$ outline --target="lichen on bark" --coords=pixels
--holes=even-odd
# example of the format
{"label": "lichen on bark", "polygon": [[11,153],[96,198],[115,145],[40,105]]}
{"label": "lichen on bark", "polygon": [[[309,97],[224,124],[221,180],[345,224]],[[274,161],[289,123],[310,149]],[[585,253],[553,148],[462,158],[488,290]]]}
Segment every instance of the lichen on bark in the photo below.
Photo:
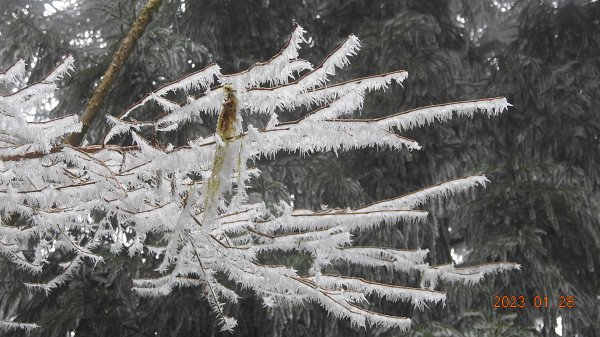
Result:
{"label": "lichen on bark", "polygon": [[222,181],[223,175],[230,169],[225,167],[228,157],[232,157],[235,151],[232,147],[237,131],[237,99],[235,95],[235,90],[230,84],[223,87],[224,93],[224,98],[223,105],[218,118],[217,124],[217,128],[215,137],[219,136],[223,143],[216,142],[216,149],[212,167],[212,171],[207,186],[207,191],[204,206],[203,224],[210,221],[217,215],[218,201],[218,194],[222,187]]}

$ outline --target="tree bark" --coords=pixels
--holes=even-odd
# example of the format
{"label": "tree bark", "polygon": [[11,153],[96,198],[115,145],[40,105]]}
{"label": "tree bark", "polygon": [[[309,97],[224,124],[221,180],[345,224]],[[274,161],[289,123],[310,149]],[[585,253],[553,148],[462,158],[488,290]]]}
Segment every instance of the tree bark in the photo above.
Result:
{"label": "tree bark", "polygon": [[69,135],[64,143],[74,146],[79,146],[91,124],[99,113],[106,95],[114,83],[122,67],[139,39],[145,31],[153,16],[153,14],[157,11],[161,4],[162,0],[149,0],[133,24],[127,35],[121,43],[103,77],[100,83],[93,93],[85,108],[80,120],[83,124],[81,132]]}

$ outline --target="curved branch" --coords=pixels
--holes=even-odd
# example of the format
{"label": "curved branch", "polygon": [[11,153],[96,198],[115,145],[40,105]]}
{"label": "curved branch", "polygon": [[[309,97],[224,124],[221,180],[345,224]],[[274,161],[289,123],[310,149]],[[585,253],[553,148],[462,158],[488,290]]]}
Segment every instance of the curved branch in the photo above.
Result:
{"label": "curved branch", "polygon": [[73,146],[78,146],[84,138],[87,131],[98,114],[103,103],[104,98],[114,83],[122,67],[139,39],[145,31],[153,16],[161,4],[162,0],[149,0],[133,24],[127,35],[120,45],[102,79],[86,106],[84,111],[80,119],[83,125],[81,132],[77,133],[72,133],[65,141],[65,143]]}

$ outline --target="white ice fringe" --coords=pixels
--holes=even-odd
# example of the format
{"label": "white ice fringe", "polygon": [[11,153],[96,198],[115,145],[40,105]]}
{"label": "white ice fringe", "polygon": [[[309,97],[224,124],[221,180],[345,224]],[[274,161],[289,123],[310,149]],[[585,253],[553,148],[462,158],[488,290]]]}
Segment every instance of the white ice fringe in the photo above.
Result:
{"label": "white ice fringe", "polygon": [[459,268],[455,268],[453,264],[439,266],[430,268],[424,271],[421,280],[421,287],[424,288],[434,289],[437,287],[439,280],[450,282],[459,282],[468,285],[476,284],[484,279],[485,275],[510,270],[520,270],[520,264],[502,262]]}
{"label": "white ice fringe", "polygon": [[[43,103],[53,93],[56,88],[55,82],[73,68],[73,58],[69,56],[41,81],[20,89],[13,93],[5,96],[0,96],[0,109],[2,113],[0,120],[0,156],[14,156],[23,155],[28,152],[34,152],[39,151],[48,153],[53,145],[57,144],[63,136],[81,130],[81,124],[76,116],[68,116],[44,122],[28,122],[25,117],[25,111]],[[22,71],[23,62],[17,62],[5,75],[5,80],[15,81],[19,78],[18,74]]]}
{"label": "white ice fringe", "polygon": [[40,327],[36,324],[32,323],[23,323],[8,321],[0,320],[0,332],[11,333],[9,332],[20,331],[24,331],[25,333],[29,333],[34,329],[38,328]]}
{"label": "white ice fringe", "polygon": [[435,197],[448,197],[460,192],[466,191],[478,185],[484,187],[489,180],[484,176],[471,176],[465,178],[457,179],[419,190],[400,197],[374,203],[368,206],[358,209],[361,211],[370,211],[390,209],[400,209],[405,208],[410,209],[422,204]]}
{"label": "white ice fringe", "polygon": [[305,70],[312,70],[312,65],[308,62],[304,60],[297,60],[301,43],[306,41],[304,37],[305,30],[297,25],[285,47],[276,55],[268,61],[263,63],[258,63],[249,69],[237,74],[223,76],[222,81],[224,83],[232,84],[236,88],[250,88],[260,86],[261,84],[276,85],[285,84],[292,78],[294,73],[299,73]]}
{"label": "white ice fringe", "polygon": [[506,110],[510,105],[504,97],[467,101],[436,105],[410,110],[405,112],[376,119],[350,120],[340,120],[330,121],[336,123],[346,129],[350,129],[358,127],[364,127],[365,124],[371,124],[386,129],[391,129],[395,127],[402,131],[426,125],[436,121],[443,122],[451,118],[455,112],[457,116],[471,116],[478,111],[488,116],[494,116]]}
{"label": "white ice fringe", "polygon": [[70,71],[74,70],[74,58],[70,55],[68,55],[61,63],[42,80],[42,82],[54,82],[59,79],[60,79]]}
{"label": "white ice fringe", "polygon": [[[132,112],[150,101],[155,101],[162,100],[164,105],[166,100],[163,96],[172,91],[181,90],[186,93],[191,90],[199,90],[206,89],[221,77],[220,68],[218,65],[214,64],[208,66],[205,68],[163,86],[154,92],[147,95],[141,100],[124,111],[120,114],[119,118],[127,118]],[[176,106],[169,104],[170,108],[176,110]]]}
{"label": "white ice fringe", "polygon": [[375,295],[380,298],[393,302],[407,302],[411,303],[417,308],[422,309],[427,302],[435,303],[444,303],[446,299],[446,294],[442,292],[427,290],[419,288],[413,288],[401,286],[384,284],[365,280],[361,278],[326,275],[321,274],[310,278],[321,287],[338,290],[345,289],[362,293],[366,295]]}
{"label": "white ice fringe", "polygon": [[382,224],[391,225],[395,224],[400,220],[405,220],[411,222],[424,222],[427,218],[427,212],[410,210],[390,210],[366,212],[360,212],[348,210],[331,210],[324,212],[315,212],[299,210],[287,215],[265,222],[257,222],[256,225],[258,229],[268,233],[272,233],[279,231],[286,233],[298,231],[311,231],[332,228],[346,231],[363,230],[370,229],[377,225]]}
{"label": "white ice fringe", "polygon": [[0,72],[0,82],[7,84],[18,84],[23,78],[25,74],[26,69],[24,60],[19,60],[4,72]]}

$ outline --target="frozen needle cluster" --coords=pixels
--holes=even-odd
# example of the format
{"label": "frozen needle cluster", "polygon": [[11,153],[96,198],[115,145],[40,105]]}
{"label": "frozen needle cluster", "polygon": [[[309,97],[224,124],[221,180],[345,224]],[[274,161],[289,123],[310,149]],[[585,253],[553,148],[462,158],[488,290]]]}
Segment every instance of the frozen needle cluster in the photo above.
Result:
{"label": "frozen needle cluster", "polygon": [[[354,326],[376,325],[409,329],[411,319],[391,316],[368,310],[366,296],[377,296],[390,301],[410,302],[416,307],[445,301],[445,293],[435,290],[440,281],[471,283],[480,281],[485,274],[519,267],[509,262],[457,268],[452,265],[431,266],[426,262],[427,250],[406,251],[388,247],[354,247],[351,232],[381,226],[392,226],[401,221],[426,222],[427,212],[415,208],[432,198],[451,195],[487,183],[485,176],[472,176],[443,183],[413,193],[352,210],[335,209],[318,212],[295,210],[283,202],[275,209],[269,209],[262,203],[249,203],[246,193],[248,180],[260,173],[246,165],[260,157],[271,157],[280,151],[307,153],[374,147],[419,150],[418,142],[399,136],[396,132],[461,115],[497,115],[509,106],[505,98],[492,98],[425,107],[377,119],[342,118],[362,108],[367,92],[384,89],[407,78],[404,70],[332,84],[330,79],[359,51],[360,41],[352,34],[317,67],[297,56],[305,31],[297,26],[286,46],[270,60],[238,74],[224,75],[215,64],[160,88],[115,117],[108,117],[112,127],[102,145],[75,147],[61,145],[63,137],[82,128],[76,116],[35,123],[25,119],[25,112],[41,104],[56,88],[55,82],[73,66],[70,56],[43,80],[0,97],[0,253],[22,268],[36,275],[52,260],[59,259],[62,272],[46,282],[26,286],[48,292],[66,283],[84,263],[101,263],[100,247],[109,246],[112,253],[127,251],[129,255],[144,254],[161,259],[156,278],[134,280],[135,291],[144,296],[164,296],[177,287],[200,287],[222,322],[223,329],[232,330],[237,322],[228,315],[224,303],[236,303],[239,295],[229,285],[252,289],[269,306],[315,302],[335,317],[349,319]],[[323,274],[323,269],[339,262],[422,274],[421,288],[382,284],[359,278]],[[177,130],[188,121],[205,114],[219,116],[215,135],[190,141],[187,147],[160,146],[142,136],[144,129],[157,133]],[[300,252],[312,255],[312,268],[303,276],[289,266],[260,264],[259,256],[273,252]],[[9,86],[20,82],[26,69],[21,60],[0,75],[0,81]],[[165,113],[146,120],[132,118],[150,102],[158,104]],[[298,109],[313,111],[298,121],[278,123],[278,115]],[[241,120],[248,115],[266,115],[269,123],[259,129]],[[109,141],[129,134],[134,139],[134,146],[109,146]],[[0,329],[32,328],[36,325],[0,321]],[[170,99],[172,92],[189,95],[183,104]]]}

